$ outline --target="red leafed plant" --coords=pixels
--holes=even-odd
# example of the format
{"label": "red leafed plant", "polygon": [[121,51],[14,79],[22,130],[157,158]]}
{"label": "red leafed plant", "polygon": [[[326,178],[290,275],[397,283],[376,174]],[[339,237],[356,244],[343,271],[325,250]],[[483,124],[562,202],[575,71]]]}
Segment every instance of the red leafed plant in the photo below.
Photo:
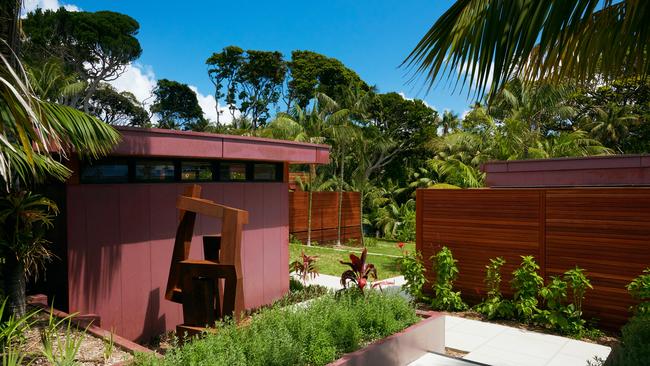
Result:
{"label": "red leafed plant", "polygon": [[348,265],[351,269],[346,270],[341,276],[341,285],[346,288],[348,287],[349,283],[354,283],[362,292],[369,278],[376,280],[377,278],[377,272],[375,266],[370,263],[366,263],[367,253],[367,249],[364,247],[360,258],[353,254],[349,254],[350,262],[339,261],[341,264]]}
{"label": "red leafed plant", "polygon": [[308,278],[314,278],[318,276],[318,272],[317,268],[315,264],[318,256],[314,255],[312,256],[306,255],[302,250],[301,258],[294,261],[290,264],[290,270],[296,273],[300,278],[304,286]]}

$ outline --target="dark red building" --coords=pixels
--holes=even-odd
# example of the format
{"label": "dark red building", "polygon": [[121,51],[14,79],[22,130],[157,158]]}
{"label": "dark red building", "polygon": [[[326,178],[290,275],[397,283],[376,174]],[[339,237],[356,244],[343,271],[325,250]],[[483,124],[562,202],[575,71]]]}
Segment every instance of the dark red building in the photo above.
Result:
{"label": "dark red building", "polygon": [[[249,212],[249,224],[244,226],[242,251],[246,308],[255,308],[278,299],[288,291],[288,165],[294,163],[326,164],[329,160],[329,146],[258,138],[153,129],[119,128],[123,140],[108,157],[93,162],[73,161],[74,176],[65,184],[64,210],[61,215],[67,229],[63,259],[67,267],[67,311],[85,314],[97,314],[101,319],[101,326],[129,339],[143,341],[174,327],[182,321],[181,305],[165,300],[164,295],[178,218],[175,205],[177,197],[187,185],[196,183],[202,185],[202,197]],[[216,222],[199,217],[196,223],[191,257],[202,257],[201,235],[217,235],[221,231]]]}

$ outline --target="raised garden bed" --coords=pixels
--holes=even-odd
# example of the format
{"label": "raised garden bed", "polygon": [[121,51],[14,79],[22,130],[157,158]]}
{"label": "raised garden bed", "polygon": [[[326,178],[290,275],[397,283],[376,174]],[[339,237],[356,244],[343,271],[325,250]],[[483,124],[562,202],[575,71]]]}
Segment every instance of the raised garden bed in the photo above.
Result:
{"label": "raised garden bed", "polygon": [[[233,365],[265,365],[269,364],[288,365],[324,365],[345,360],[345,364],[355,364],[366,359],[386,359],[377,364],[397,365],[417,358],[429,351],[444,352],[444,318],[430,313],[418,315],[405,299],[395,294],[383,294],[377,291],[367,291],[364,296],[355,290],[334,295],[330,294],[310,301],[308,306],[288,306],[263,309],[238,325],[227,323],[218,325],[215,332],[173,347],[160,359],[149,356],[136,357],[135,365],[183,365],[188,364]],[[395,358],[396,349],[404,350],[399,357]]]}
{"label": "raised garden bed", "polygon": [[24,334],[24,340],[20,347],[21,354],[25,357],[23,361],[35,365],[50,365],[47,359],[43,354],[44,347],[42,337],[48,326],[50,314],[58,321],[62,319],[70,318],[70,329],[68,329],[68,321],[62,321],[53,336],[52,342],[55,353],[60,353],[59,346],[64,344],[67,335],[69,341],[79,340],[79,346],[74,359],[77,365],[91,366],[102,365],[124,365],[130,363],[135,353],[154,353],[148,349],[97,326],[98,320],[91,316],[75,317],[61,311],[52,308],[47,305],[47,297],[43,295],[28,296],[29,309],[38,311],[33,318],[34,322]]}
{"label": "raised garden bed", "polygon": [[443,314],[435,312],[417,312],[424,319],[397,333],[374,342],[359,350],[348,354],[329,364],[329,366],[341,366],[372,365],[395,366],[407,365],[429,352],[445,353],[445,327]]}

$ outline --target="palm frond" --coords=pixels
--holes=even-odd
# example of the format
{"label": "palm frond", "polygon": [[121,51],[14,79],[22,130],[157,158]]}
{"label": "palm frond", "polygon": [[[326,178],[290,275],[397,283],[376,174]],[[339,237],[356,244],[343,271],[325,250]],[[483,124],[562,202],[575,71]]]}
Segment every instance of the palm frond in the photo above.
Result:
{"label": "palm frond", "polygon": [[650,28],[646,25],[650,15],[650,1],[624,0],[614,4],[612,0],[524,0],[520,1],[500,0],[457,0],[434,24],[402,63],[417,74],[424,74],[430,88],[439,77],[456,75],[456,81],[481,96],[489,89],[492,95],[496,94],[506,82],[514,77],[520,77],[527,82],[542,79],[557,82],[571,79],[583,82],[598,78],[610,80],[625,76],[648,76],[650,69]]}

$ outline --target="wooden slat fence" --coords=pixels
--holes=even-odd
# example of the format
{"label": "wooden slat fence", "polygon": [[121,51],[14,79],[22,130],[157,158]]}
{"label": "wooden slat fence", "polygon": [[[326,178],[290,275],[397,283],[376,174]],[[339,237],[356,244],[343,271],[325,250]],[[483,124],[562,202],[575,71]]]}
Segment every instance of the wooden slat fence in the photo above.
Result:
{"label": "wooden slat fence", "polygon": [[[586,270],[595,290],[588,291],[584,306],[586,316],[596,318],[601,326],[612,329],[623,325],[630,314],[628,309],[634,303],[624,287],[650,265],[650,188],[581,188],[559,189],[485,189],[463,190],[417,190],[417,247],[422,253],[428,270],[432,265],[430,258],[444,245],[450,248],[458,262],[460,275],[456,284],[468,301],[477,303],[484,295],[485,266],[491,258],[502,256],[508,262],[502,269],[502,291],[507,295],[513,295],[509,285],[512,271],[520,264],[520,255],[533,255],[541,268],[540,274],[547,280],[552,276],[561,274],[577,265]],[[431,282],[432,272],[427,270],[427,280]]]}
{"label": "wooden slat fence", "polygon": [[[320,243],[336,241],[337,237],[338,211],[338,192],[314,192],[312,199],[312,239]],[[307,237],[309,193],[301,191],[289,192],[289,232],[301,241],[306,242]],[[356,192],[343,192],[342,217],[342,242],[347,242],[350,238],[359,241],[361,236],[360,223],[360,194]]]}

